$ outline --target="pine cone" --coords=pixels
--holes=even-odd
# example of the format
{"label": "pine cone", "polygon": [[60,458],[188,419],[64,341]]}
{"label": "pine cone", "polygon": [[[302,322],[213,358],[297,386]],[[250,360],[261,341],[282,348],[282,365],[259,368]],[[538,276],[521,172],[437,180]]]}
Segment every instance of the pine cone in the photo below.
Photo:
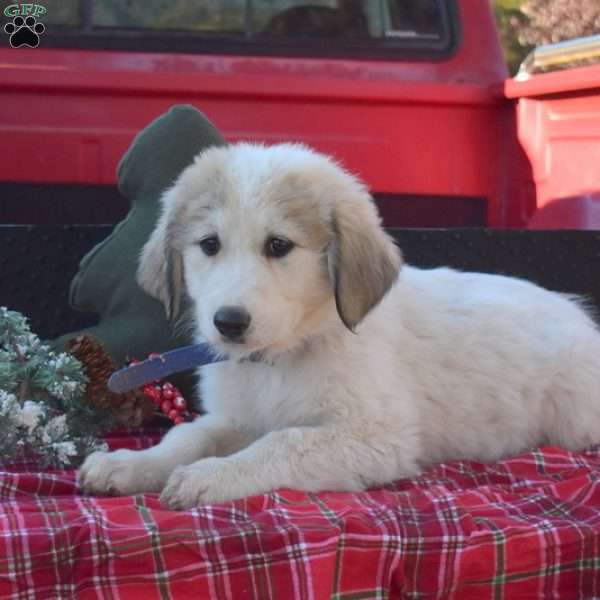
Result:
{"label": "pine cone", "polygon": [[135,390],[122,394],[113,393],[107,388],[107,383],[110,376],[118,367],[104,348],[92,335],[81,335],[69,341],[67,351],[82,362],[89,380],[86,390],[86,397],[91,406],[97,409],[109,411],[113,416],[117,424],[129,427],[138,427],[152,419],[155,410],[152,401],[144,395],[141,390]]}

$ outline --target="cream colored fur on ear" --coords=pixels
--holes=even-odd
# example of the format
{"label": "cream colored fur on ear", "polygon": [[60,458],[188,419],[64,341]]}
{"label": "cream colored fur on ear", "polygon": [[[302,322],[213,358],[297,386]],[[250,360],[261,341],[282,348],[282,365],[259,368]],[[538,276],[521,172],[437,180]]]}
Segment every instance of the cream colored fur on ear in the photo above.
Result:
{"label": "cream colored fur on ear", "polygon": [[177,184],[167,191],[161,199],[162,209],[156,226],[141,252],[137,274],[137,281],[141,288],[153,297],[161,301],[165,307],[165,311],[168,319],[172,320],[176,318],[179,312],[184,285],[182,256],[176,245],[174,226],[177,212],[181,210],[182,202],[179,195],[179,188]]}
{"label": "cream colored fur on ear", "polygon": [[380,226],[380,219],[370,197],[366,197],[347,197],[337,203],[332,219],[333,236],[328,253],[328,265],[330,277],[334,287],[337,310],[344,324],[351,330],[380,302],[397,278],[401,263],[400,251],[392,240]]}

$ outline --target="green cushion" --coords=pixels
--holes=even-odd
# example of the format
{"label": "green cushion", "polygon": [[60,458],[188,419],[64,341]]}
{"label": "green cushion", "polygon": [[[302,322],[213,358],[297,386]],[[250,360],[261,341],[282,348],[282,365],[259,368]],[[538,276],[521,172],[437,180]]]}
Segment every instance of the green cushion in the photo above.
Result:
{"label": "green cushion", "polygon": [[73,308],[98,314],[100,318],[98,325],[85,330],[65,334],[53,342],[54,348],[62,350],[70,339],[83,333],[91,334],[102,343],[116,362],[121,365],[128,357],[144,358],[151,352],[162,352],[192,342],[188,334],[174,331],[173,325],[166,320],[164,307],[159,301],[146,294],[136,283],[137,258],[157,221],[161,194],[173,183],[182,170],[190,164],[198,153],[209,146],[224,145],[225,141],[212,124],[192,106],[181,105],[174,107],[154,121],[138,134],[120,162],[117,172],[119,189],[130,202],[131,210],[125,219],[119,223],[108,237],[95,247],[81,260],[79,271],[73,279],[70,290],[70,303]]}

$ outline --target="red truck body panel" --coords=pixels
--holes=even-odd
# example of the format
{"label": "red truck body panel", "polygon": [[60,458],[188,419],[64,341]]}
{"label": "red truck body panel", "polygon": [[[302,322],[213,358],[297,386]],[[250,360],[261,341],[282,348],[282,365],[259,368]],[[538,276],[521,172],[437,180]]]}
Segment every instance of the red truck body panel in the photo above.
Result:
{"label": "red truck body panel", "polygon": [[387,226],[525,226],[538,208],[555,199],[600,189],[600,66],[539,76],[527,82],[506,81],[507,73],[489,2],[457,0],[461,34],[455,53],[442,60],[391,60],[190,54],[45,48],[29,49],[0,48],[0,157],[0,183],[49,186],[62,184],[114,186],[117,162],[137,132],[173,104],[190,103],[203,111],[230,141],[249,140],[266,142],[301,141],[336,157],[348,168],[363,177],[375,195]]}
{"label": "red truck body panel", "polygon": [[[60,49],[0,49],[0,91],[4,110],[0,111],[1,150],[0,181],[46,183],[114,184],[116,164],[137,131],[173,104],[190,103],[206,113],[229,140],[300,141],[339,158],[345,166],[363,177],[377,196],[387,225],[436,225],[436,212],[447,210],[439,225],[523,225],[534,203],[524,198],[524,207],[508,200],[520,193],[518,184],[506,176],[508,168],[523,171],[514,126],[514,115],[501,90],[507,72],[497,39],[493,16],[486,2],[459,1],[462,34],[458,49],[450,59],[438,61],[407,61],[200,55]],[[405,195],[423,199],[426,211],[406,211]],[[448,198],[458,199],[449,210]]]}
{"label": "red truck body panel", "polygon": [[600,228],[600,214],[595,207],[597,200],[593,196],[593,192],[600,190],[600,65],[538,75],[526,81],[508,80],[505,87],[506,96],[517,101],[519,139],[529,158],[537,195],[537,206],[540,212],[532,221],[531,226],[549,228]]}

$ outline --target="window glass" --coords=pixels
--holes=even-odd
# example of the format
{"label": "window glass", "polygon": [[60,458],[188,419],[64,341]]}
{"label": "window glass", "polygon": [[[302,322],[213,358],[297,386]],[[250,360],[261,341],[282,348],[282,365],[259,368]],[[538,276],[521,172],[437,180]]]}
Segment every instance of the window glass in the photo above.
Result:
{"label": "window glass", "polygon": [[306,37],[338,37],[361,36],[367,35],[366,21],[361,1],[333,0],[308,1],[304,0],[256,0],[253,4],[253,22],[255,26],[254,32],[260,35],[291,38]]}
{"label": "window glass", "polygon": [[246,0],[93,0],[93,26],[127,28],[139,28],[190,31],[225,32],[245,32],[245,16]]}
{"label": "window glass", "polygon": [[441,28],[441,18],[439,2],[435,0],[414,0],[410,1],[402,0],[389,0],[386,4],[383,14],[384,36],[389,37],[439,37]]}
{"label": "window glass", "polygon": [[81,26],[79,6],[79,0],[45,0],[42,4],[47,12],[40,20],[46,25],[56,25],[74,27]]}
{"label": "window glass", "polygon": [[[46,0],[47,13],[43,19],[52,31],[70,36],[70,44],[80,39],[84,46],[87,35],[99,48],[101,39],[107,43],[105,47],[118,48],[121,39],[128,49],[151,48],[153,43],[160,43],[165,50],[193,51],[202,44],[221,44],[223,50],[231,49],[235,52],[245,52],[244,47],[263,48],[268,53],[276,53],[285,47],[301,51],[345,54],[349,49],[368,53],[409,48],[445,51],[451,44],[448,16],[450,0]],[[170,45],[169,32],[179,32],[176,45]],[[131,29],[141,34],[132,36]]]}
{"label": "window glass", "polygon": [[386,38],[440,37],[442,33],[442,22],[439,0],[299,0],[253,0],[252,8],[253,33],[279,37]]}
{"label": "window glass", "polygon": [[171,30],[221,32],[284,38],[319,37],[342,38],[384,38],[439,37],[442,29],[439,0],[184,0],[93,0],[93,25],[104,27],[162,29]]}

